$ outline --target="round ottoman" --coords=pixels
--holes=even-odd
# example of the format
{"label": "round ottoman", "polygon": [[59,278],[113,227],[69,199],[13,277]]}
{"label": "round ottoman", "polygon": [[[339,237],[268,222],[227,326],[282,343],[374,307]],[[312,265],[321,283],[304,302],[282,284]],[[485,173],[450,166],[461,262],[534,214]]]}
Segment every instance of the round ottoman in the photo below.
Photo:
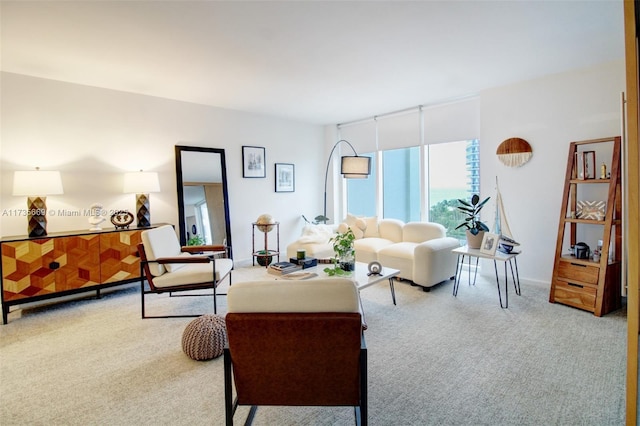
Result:
{"label": "round ottoman", "polygon": [[223,354],[223,350],[226,343],[226,329],[224,317],[217,315],[204,315],[191,321],[184,330],[182,338],[182,347],[184,352],[191,358],[195,360],[208,360],[218,357]]}

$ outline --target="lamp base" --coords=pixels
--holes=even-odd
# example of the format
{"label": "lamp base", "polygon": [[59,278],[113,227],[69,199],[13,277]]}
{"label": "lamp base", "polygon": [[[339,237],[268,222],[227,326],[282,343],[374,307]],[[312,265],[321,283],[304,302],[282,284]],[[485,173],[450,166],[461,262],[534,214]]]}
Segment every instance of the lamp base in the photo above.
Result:
{"label": "lamp base", "polygon": [[137,225],[139,227],[151,227],[150,216],[150,209],[149,194],[137,194],[136,199]]}
{"label": "lamp base", "polygon": [[42,237],[47,235],[46,202],[46,197],[28,197],[27,202],[28,233],[29,238],[38,237]]}

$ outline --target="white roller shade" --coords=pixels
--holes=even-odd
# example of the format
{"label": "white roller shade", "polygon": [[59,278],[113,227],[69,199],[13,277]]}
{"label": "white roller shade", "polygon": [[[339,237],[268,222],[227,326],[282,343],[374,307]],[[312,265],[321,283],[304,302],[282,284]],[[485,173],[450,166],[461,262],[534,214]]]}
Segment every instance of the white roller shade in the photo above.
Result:
{"label": "white roller shade", "polygon": [[[339,133],[340,139],[344,139],[351,143],[357,152],[359,154],[375,152],[377,150],[376,137],[376,122],[372,119],[352,124],[340,125],[339,128]],[[342,149],[342,155],[352,155],[351,151],[346,145],[340,149]]]}
{"label": "white roller shade", "polygon": [[479,98],[471,98],[466,100],[429,107],[424,107],[423,110],[425,144],[433,144],[467,140],[476,139],[480,139],[480,103]]}
{"label": "white roller shade", "polygon": [[416,108],[415,110],[389,115],[377,118],[378,128],[378,141],[380,150],[390,150],[411,147],[420,145],[420,119],[419,110]]}

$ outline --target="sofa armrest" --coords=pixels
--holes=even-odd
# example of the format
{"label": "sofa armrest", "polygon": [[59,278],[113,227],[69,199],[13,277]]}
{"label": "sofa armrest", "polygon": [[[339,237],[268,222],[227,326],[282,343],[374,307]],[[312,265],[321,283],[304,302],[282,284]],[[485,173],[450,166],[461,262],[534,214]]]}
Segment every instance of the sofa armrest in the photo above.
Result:
{"label": "sofa armrest", "polygon": [[455,275],[456,268],[457,256],[451,251],[460,246],[459,240],[451,237],[442,237],[423,242],[416,246],[414,252],[414,266],[413,275],[415,283],[426,287],[430,287],[438,283],[449,279]]}

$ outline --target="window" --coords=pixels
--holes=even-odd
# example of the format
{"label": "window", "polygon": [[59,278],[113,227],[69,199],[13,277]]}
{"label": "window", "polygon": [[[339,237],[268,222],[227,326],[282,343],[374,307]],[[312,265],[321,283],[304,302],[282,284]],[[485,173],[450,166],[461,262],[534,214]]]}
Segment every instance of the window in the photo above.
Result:
{"label": "window", "polygon": [[359,155],[364,156],[371,157],[371,175],[366,179],[347,179],[347,212],[359,216],[365,216],[370,217],[376,215],[376,183],[377,179],[375,155],[371,153]]}
{"label": "window", "polygon": [[428,146],[428,164],[427,168],[429,185],[428,190],[429,220],[443,225],[447,230],[447,235],[461,240],[465,239],[465,228],[455,229],[464,219],[463,214],[457,208],[459,198],[468,199],[471,193],[479,187],[479,169],[478,140],[466,141],[436,144]]}
{"label": "window", "polygon": [[420,220],[420,147],[412,147],[385,151],[382,152],[383,164],[383,217],[397,219],[407,222]]}

